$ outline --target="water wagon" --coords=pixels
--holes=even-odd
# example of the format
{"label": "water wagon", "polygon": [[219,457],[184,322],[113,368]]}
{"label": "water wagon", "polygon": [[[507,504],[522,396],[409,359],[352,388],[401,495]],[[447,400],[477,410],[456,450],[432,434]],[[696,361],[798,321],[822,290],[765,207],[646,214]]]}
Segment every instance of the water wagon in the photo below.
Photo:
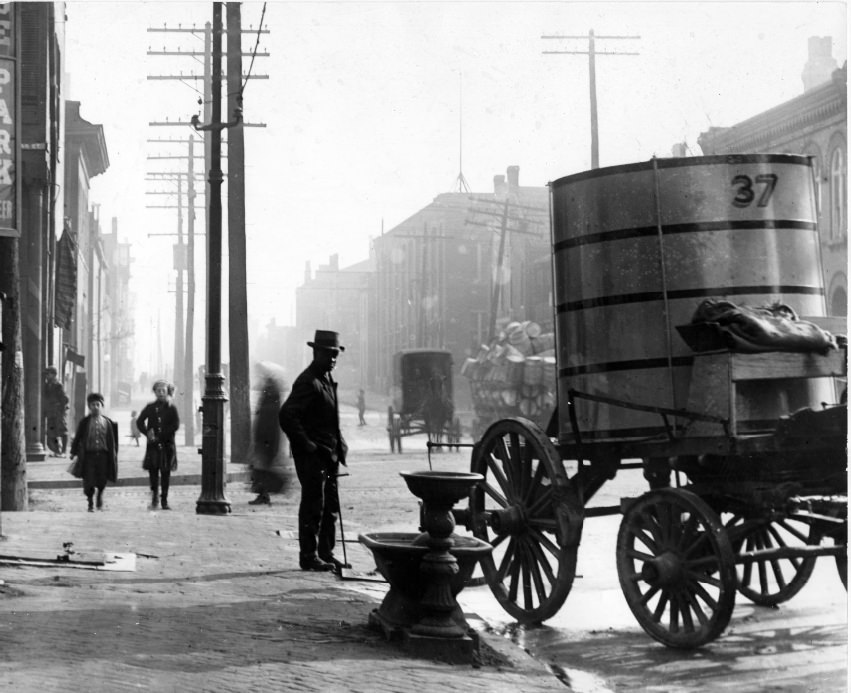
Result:
{"label": "water wagon", "polygon": [[[818,556],[831,556],[847,589],[846,341],[844,320],[826,315],[811,161],[805,157],[777,153],[666,159],[598,169],[562,178],[550,183],[558,390],[557,408],[546,430],[521,417],[496,421],[473,446],[471,471],[485,475],[456,519],[495,548],[482,566],[486,581],[504,608],[522,623],[540,623],[556,613],[572,588],[585,518],[621,514],[616,547],[617,570],[624,595],[641,628],[658,641],[675,648],[696,648],[720,636],[730,621],[737,593],[760,605],[776,605],[792,597],[806,584]],[[623,470],[641,471],[648,491],[612,506],[593,505],[594,494]]]}

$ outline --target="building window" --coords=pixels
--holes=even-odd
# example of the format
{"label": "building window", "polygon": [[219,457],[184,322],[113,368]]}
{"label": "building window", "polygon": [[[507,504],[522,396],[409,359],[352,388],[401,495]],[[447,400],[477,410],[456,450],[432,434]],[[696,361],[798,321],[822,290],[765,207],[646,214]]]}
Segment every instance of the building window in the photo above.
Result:
{"label": "building window", "polygon": [[846,185],[846,163],[844,150],[838,147],[831,153],[830,166],[830,234],[831,240],[839,240],[845,237],[846,233],[847,196]]}

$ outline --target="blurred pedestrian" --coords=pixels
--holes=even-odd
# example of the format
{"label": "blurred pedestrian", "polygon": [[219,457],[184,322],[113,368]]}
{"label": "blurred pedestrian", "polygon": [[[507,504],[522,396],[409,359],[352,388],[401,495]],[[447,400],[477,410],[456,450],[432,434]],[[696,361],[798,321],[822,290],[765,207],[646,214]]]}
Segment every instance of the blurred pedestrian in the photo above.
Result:
{"label": "blurred pedestrian", "polygon": [[137,425],[136,416],[137,418],[137,413],[135,410],[131,412],[130,426],[131,436],[135,441],[137,447],[139,447],[139,439],[141,434]]}
{"label": "blurred pedestrian", "polygon": [[67,413],[69,400],[62,384],[58,379],[58,370],[53,366],[49,366],[45,371],[45,380],[42,397],[42,408],[45,427],[46,444],[53,457],[65,457],[68,443]]}
{"label": "blurred pedestrian", "polygon": [[178,464],[176,455],[175,434],[180,424],[178,410],[171,400],[175,386],[160,378],[154,382],[152,389],[156,397],[154,401],[146,405],[136,419],[137,426],[141,434],[146,436],[147,442],[143,468],[148,471],[152,496],[151,507],[156,509],[158,502],[163,510],[169,510],[168,497],[170,474],[177,469]]}
{"label": "blurred pedestrian", "polygon": [[313,348],[313,361],[296,379],[279,415],[280,426],[288,436],[301,489],[299,512],[299,545],[301,570],[322,571],[338,570],[348,566],[334,557],[335,528],[339,513],[339,501],[337,483],[339,464],[346,464],[347,446],[340,432],[336,382],[330,377],[338,356],[345,348],[340,345],[338,332],[316,329],[314,340],[306,344]]}
{"label": "blurred pedestrian", "polygon": [[94,494],[97,489],[96,505],[98,510],[103,510],[103,492],[108,482],[117,480],[118,433],[117,423],[106,417],[103,413],[105,402],[102,394],[94,392],[87,395],[87,402],[90,413],[81,420],[71,445],[70,453],[83,482],[83,489],[87,499],[89,513],[94,511]]}
{"label": "blurred pedestrian", "polygon": [[283,457],[282,435],[278,420],[278,415],[281,407],[285,385],[282,375],[283,369],[275,364],[264,362],[257,365],[258,388],[260,392],[253,427],[252,491],[258,496],[248,503],[254,505],[271,503],[270,494],[280,492],[285,488],[287,480]]}
{"label": "blurred pedestrian", "polygon": [[361,426],[367,425],[364,416],[366,407],[365,400],[365,394],[364,389],[359,389],[357,400],[357,406],[359,421],[358,425]]}

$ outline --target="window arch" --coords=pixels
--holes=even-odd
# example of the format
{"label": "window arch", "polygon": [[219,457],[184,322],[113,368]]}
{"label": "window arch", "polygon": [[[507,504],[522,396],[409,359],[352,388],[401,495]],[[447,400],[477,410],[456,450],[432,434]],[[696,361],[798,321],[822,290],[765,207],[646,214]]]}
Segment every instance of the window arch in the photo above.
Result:
{"label": "window arch", "polygon": [[802,154],[811,158],[813,175],[815,202],[819,220],[821,220],[823,211],[823,183],[827,182],[822,161],[822,156],[819,147],[814,142],[810,141],[802,150]]}
{"label": "window arch", "polygon": [[831,240],[838,240],[846,237],[847,212],[847,171],[845,151],[843,146],[837,146],[831,151],[829,168],[830,202],[829,220]]}

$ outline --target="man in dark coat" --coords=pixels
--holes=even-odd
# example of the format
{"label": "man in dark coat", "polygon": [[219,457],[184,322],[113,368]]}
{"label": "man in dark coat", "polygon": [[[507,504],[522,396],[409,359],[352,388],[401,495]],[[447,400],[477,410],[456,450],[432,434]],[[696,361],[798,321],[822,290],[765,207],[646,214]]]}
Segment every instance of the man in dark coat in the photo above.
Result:
{"label": "man in dark coat", "polygon": [[313,361],[296,379],[289,396],[281,408],[279,415],[280,426],[289,438],[297,474],[302,489],[299,511],[299,532],[300,566],[303,570],[314,571],[338,570],[347,566],[334,557],[335,528],[339,512],[337,481],[339,464],[346,464],[347,447],[340,431],[337,395],[337,383],[330,377],[338,356],[345,349],[340,345],[338,332],[317,330],[313,341],[306,343],[313,348]]}
{"label": "man in dark coat", "polygon": [[45,381],[43,389],[42,401],[43,415],[45,422],[45,433],[47,445],[54,457],[65,457],[68,441],[67,412],[69,401],[62,384],[58,379],[58,371],[53,365],[45,370]]}

